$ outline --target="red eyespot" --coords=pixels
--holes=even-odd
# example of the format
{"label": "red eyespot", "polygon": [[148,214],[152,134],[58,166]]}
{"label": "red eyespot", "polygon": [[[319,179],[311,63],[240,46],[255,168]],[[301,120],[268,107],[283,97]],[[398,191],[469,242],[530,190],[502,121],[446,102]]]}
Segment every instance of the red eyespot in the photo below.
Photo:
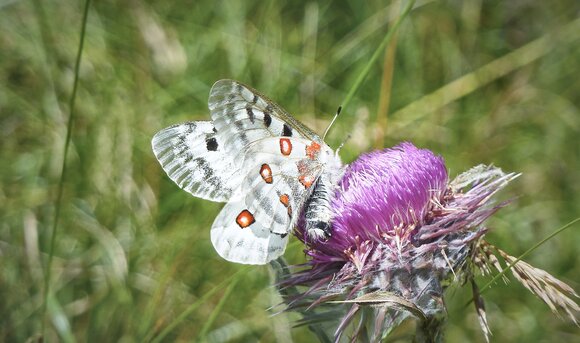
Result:
{"label": "red eyespot", "polygon": [[237,217],[236,222],[242,229],[247,227],[251,225],[255,222],[255,219],[252,213],[246,209],[242,211],[241,211]]}
{"label": "red eyespot", "polygon": [[317,142],[312,142],[311,144],[306,146],[305,151],[306,149],[306,154],[308,157],[309,158],[313,160],[316,158],[319,153],[321,148],[320,144],[316,143]]}
{"label": "red eyespot", "polygon": [[272,171],[268,164],[262,164],[261,168],[260,169],[260,174],[263,179],[266,183],[271,184],[273,181]]}
{"label": "red eyespot", "polygon": [[306,188],[310,188],[312,185],[315,179],[312,175],[304,174],[299,176],[299,180],[302,185]]}
{"label": "red eyespot", "polygon": [[280,150],[283,155],[288,156],[292,151],[292,144],[289,138],[281,138],[280,141]]}

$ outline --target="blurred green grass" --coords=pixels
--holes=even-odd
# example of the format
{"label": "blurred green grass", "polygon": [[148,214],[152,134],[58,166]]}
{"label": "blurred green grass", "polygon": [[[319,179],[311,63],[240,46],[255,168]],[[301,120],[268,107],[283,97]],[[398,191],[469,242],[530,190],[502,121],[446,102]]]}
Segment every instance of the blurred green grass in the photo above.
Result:
{"label": "blurred green grass", "polygon": [[[208,230],[221,205],[193,198],[179,189],[165,176],[150,150],[150,139],[157,130],[181,121],[208,119],[207,99],[210,86],[220,78],[235,78],[260,90],[317,131],[321,133],[386,32],[394,12],[387,1],[326,1],[309,3],[197,1],[167,2],[99,1],[90,6],[61,213],[51,274],[53,295],[48,302],[47,341],[110,341],[137,342],[153,338],[173,323],[165,341],[307,341],[314,338],[306,328],[291,329],[294,314],[271,315],[266,309],[278,303],[266,266],[249,268],[225,262],[213,251]],[[443,155],[452,176],[482,162],[523,174],[500,197],[517,199],[490,222],[489,241],[516,256],[552,231],[580,215],[580,38],[578,1],[480,1],[420,1],[399,30],[394,61],[392,87],[381,90],[383,64],[377,63],[327,139],[334,148],[352,134],[340,154],[348,163],[380,141],[385,148],[405,139]],[[83,2],[65,0],[57,2],[0,1],[0,216],[0,290],[0,341],[25,341],[41,334],[43,283],[53,221],[83,7]],[[494,340],[505,342],[539,342],[579,340],[579,328],[554,316],[545,305],[516,283],[498,285],[485,295]],[[526,260],[580,289],[579,234],[577,224],[537,250]],[[468,288],[448,292],[449,321],[447,341],[483,341],[473,309],[463,307],[470,294]],[[389,93],[390,109],[386,128],[377,128],[377,107]],[[305,261],[299,245],[294,242],[286,255],[292,263]],[[238,280],[224,301],[224,292],[231,281]]]}

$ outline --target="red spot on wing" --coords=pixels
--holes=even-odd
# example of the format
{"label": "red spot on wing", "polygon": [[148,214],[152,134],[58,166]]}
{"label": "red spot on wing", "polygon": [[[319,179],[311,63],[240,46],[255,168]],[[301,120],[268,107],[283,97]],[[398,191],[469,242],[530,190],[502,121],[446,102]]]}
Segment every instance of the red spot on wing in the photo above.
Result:
{"label": "red spot on wing", "polygon": [[304,159],[297,162],[297,167],[299,175],[298,179],[301,184],[306,188],[310,188],[313,184],[315,182],[317,173],[316,170],[312,169],[312,162],[306,159]]}
{"label": "red spot on wing", "polygon": [[242,229],[247,227],[251,225],[255,222],[255,219],[252,213],[246,209],[239,213],[236,219],[236,222]]}
{"label": "red spot on wing", "polygon": [[299,176],[299,180],[302,185],[306,188],[310,188],[312,185],[315,179],[314,176],[313,176],[309,174],[302,174]]}
{"label": "red spot on wing", "polygon": [[292,151],[292,144],[289,138],[281,138],[279,142],[280,146],[280,150],[283,155],[288,156]]}
{"label": "red spot on wing", "polygon": [[309,158],[313,160],[317,157],[319,153],[321,148],[320,144],[316,143],[317,142],[312,142],[311,144],[306,146],[305,151],[306,149],[306,154],[308,157]]}
{"label": "red spot on wing", "polygon": [[273,181],[272,171],[269,165],[267,164],[262,164],[261,168],[260,169],[260,174],[264,181],[267,183],[271,184]]}
{"label": "red spot on wing", "polygon": [[292,207],[290,206],[289,199],[289,195],[287,194],[282,194],[280,197],[280,201],[287,209],[288,216],[291,217],[292,215]]}
{"label": "red spot on wing", "polygon": [[290,206],[289,205],[289,198],[288,194],[282,194],[280,197],[280,202],[286,207]]}

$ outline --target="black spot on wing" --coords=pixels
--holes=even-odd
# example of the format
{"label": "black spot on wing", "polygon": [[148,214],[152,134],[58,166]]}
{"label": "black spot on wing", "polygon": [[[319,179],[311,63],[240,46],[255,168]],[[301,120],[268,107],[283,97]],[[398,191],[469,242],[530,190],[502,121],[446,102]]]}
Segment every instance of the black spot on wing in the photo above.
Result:
{"label": "black spot on wing", "polygon": [[215,137],[210,138],[206,139],[206,146],[208,151],[217,151],[218,147],[218,143]]}
{"label": "black spot on wing", "polygon": [[252,104],[256,104],[258,101],[258,96],[254,94],[252,101]]}
{"label": "black spot on wing", "polygon": [[264,115],[264,123],[267,128],[270,127],[272,120],[271,115],[267,112],[265,112]]}
{"label": "black spot on wing", "polygon": [[255,116],[253,111],[251,107],[247,107],[246,109],[248,117],[250,120],[252,124],[253,124],[255,120]]}
{"label": "black spot on wing", "polygon": [[285,123],[283,125],[283,129],[282,136],[291,137],[292,135],[292,128]]}

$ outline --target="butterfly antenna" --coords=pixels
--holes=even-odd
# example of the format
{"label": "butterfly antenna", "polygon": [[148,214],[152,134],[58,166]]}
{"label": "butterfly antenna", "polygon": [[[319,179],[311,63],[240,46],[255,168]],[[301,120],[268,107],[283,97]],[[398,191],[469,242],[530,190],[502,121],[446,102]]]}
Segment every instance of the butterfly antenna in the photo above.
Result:
{"label": "butterfly antenna", "polygon": [[336,152],[335,152],[338,157],[339,152],[341,149],[345,144],[351,137],[353,135],[349,134],[348,135],[346,138],[340,145],[336,150]]}
{"label": "butterfly antenna", "polygon": [[341,111],[342,107],[340,106],[339,106],[334,117],[329,125],[326,129],[323,136],[322,140],[324,141],[327,134],[334,123],[339,115]]}

